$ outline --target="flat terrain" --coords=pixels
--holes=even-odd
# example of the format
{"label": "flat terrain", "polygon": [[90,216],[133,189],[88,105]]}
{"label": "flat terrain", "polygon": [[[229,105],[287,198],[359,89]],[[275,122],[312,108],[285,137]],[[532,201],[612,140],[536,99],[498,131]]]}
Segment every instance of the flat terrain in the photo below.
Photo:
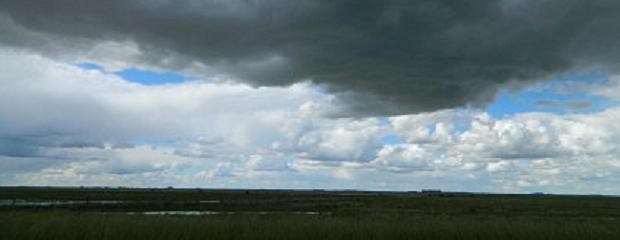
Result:
{"label": "flat terrain", "polygon": [[500,195],[494,194],[397,192],[256,190],[157,189],[95,188],[39,188],[5,187],[0,189],[0,239],[620,239],[620,198],[599,196],[521,195]]}

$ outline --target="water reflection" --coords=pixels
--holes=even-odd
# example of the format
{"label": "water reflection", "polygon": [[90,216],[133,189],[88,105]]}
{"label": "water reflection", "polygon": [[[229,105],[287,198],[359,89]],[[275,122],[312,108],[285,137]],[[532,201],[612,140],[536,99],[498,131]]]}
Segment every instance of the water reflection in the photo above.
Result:
{"label": "water reflection", "polygon": [[304,211],[286,212],[278,211],[257,211],[245,212],[223,211],[146,211],[144,212],[119,212],[119,213],[131,215],[181,215],[190,216],[213,215],[221,215],[244,214],[264,215],[277,214],[284,214],[307,215],[328,215],[332,212],[326,212]]}
{"label": "water reflection", "polygon": [[[27,207],[45,207],[60,206],[83,205],[105,205],[110,206],[127,204],[146,203],[157,203],[157,201],[130,201],[108,200],[64,200],[42,201],[35,201],[20,199],[0,199],[0,207],[4,206]],[[212,204],[218,204],[222,202],[219,200],[199,200],[201,201],[179,202],[177,203],[189,203]]]}

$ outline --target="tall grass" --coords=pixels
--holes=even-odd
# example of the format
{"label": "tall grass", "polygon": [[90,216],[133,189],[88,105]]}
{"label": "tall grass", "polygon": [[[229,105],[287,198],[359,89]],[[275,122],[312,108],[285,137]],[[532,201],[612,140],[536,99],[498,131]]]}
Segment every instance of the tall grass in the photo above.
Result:
{"label": "tall grass", "polygon": [[6,211],[0,213],[0,239],[56,239],[60,240],[83,239],[112,239],[116,240],[131,239],[314,239],[439,239],[592,239],[620,239],[620,221],[613,218],[516,217],[496,216],[463,216],[376,214],[348,216],[306,216],[283,214],[265,215],[240,214],[220,216],[154,216],[90,213],[83,213],[71,211]]}
{"label": "tall grass", "polygon": [[[519,195],[500,195],[453,193],[430,195],[419,193],[301,191],[168,189],[8,188],[0,187],[0,199],[26,201],[63,201],[81,200],[80,204],[51,206],[0,205],[0,240],[25,239],[85,239],[119,239],[303,239],[458,239],[462,240],[477,239],[620,239],[620,198],[599,196]],[[127,215],[126,212],[142,212],[147,211],[212,211],[231,212],[235,214],[200,216],[171,216]],[[122,201],[112,205],[98,204],[97,200]],[[308,211],[324,213],[319,215],[301,215],[297,213]],[[262,215],[256,212],[265,212],[270,214]]]}

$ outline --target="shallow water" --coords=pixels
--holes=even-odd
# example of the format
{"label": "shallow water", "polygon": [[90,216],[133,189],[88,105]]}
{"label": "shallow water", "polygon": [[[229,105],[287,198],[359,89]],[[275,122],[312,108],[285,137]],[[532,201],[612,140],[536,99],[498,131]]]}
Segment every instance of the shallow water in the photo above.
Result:
{"label": "shallow water", "polygon": [[190,216],[211,215],[217,215],[234,214],[234,212],[216,211],[148,211],[146,212],[126,212],[126,214],[134,215],[138,214],[147,215],[182,215]]}
{"label": "shallow water", "polygon": [[[31,206],[34,207],[44,207],[59,206],[82,205],[104,205],[111,206],[124,204],[139,203],[155,203],[150,201],[130,201],[108,200],[64,200],[42,201],[32,201],[21,199],[0,199],[0,207],[4,206],[27,207]],[[202,200],[197,202],[201,204],[218,204],[222,202],[219,200]]]}
{"label": "shallow water", "polygon": [[75,205],[91,204],[104,205],[117,205],[127,203],[127,201],[107,200],[92,200],[88,201],[82,200],[69,200],[63,201],[59,200],[49,201],[30,201],[19,199],[2,199],[0,202],[0,206],[52,206]]}
{"label": "shallow water", "polygon": [[321,214],[328,215],[332,213],[328,212],[301,211],[293,212],[269,211],[246,212],[222,211],[148,211],[144,212],[118,212],[122,214],[135,215],[180,215],[191,216],[214,215],[221,215],[244,214],[251,214],[262,215],[277,214],[281,214],[285,213],[297,215],[317,215]]}
{"label": "shallow water", "polygon": [[[109,200],[62,200],[44,201],[17,199],[0,199],[0,207],[58,207],[78,205],[83,206],[93,206],[97,207],[101,206],[112,207],[130,204],[150,204],[157,203],[157,201],[131,201]],[[292,212],[284,211],[208,211],[186,210],[172,210],[168,211],[131,211],[123,212],[111,211],[97,212],[104,214],[116,214],[139,215],[178,215],[191,216],[214,215],[224,215],[238,214],[261,215],[282,214],[303,215],[328,215],[332,212],[302,211],[296,211]],[[218,204],[222,202],[219,200],[201,200],[199,201],[190,201],[186,203],[213,204]]]}

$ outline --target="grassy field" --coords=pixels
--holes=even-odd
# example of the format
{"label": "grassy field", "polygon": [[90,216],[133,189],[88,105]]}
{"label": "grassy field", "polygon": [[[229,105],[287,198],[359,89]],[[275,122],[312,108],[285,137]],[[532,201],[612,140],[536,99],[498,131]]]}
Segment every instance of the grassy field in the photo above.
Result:
{"label": "grassy field", "polygon": [[[414,192],[298,191],[268,191],[175,189],[102,189],[16,188],[0,188],[0,239],[620,239],[620,198],[591,196],[523,195],[501,195],[446,193],[425,194]],[[177,211],[164,215],[159,215],[158,211]],[[184,213],[192,213],[197,215],[179,215]]]}

